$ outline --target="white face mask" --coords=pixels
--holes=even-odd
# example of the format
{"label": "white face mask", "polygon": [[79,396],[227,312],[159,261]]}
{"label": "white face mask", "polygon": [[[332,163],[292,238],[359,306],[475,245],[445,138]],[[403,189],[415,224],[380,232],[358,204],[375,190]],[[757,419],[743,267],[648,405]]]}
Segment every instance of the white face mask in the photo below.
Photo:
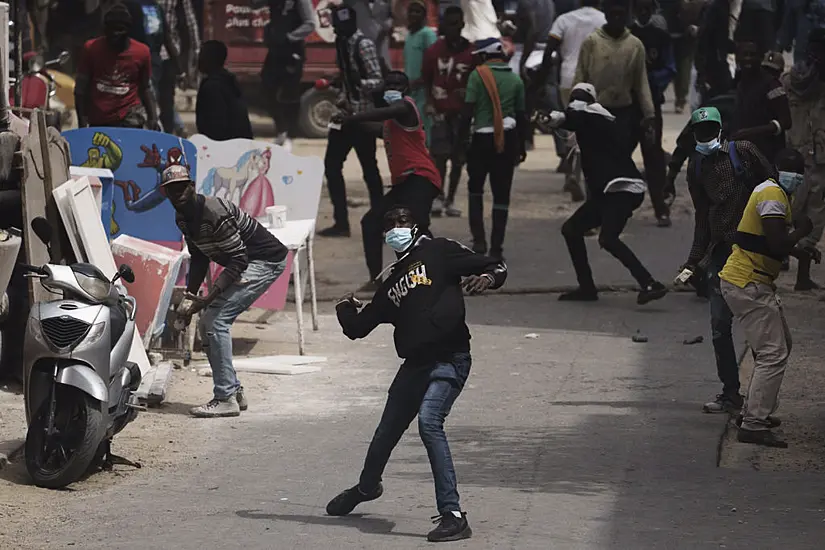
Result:
{"label": "white face mask", "polygon": [[793,195],[796,190],[801,186],[804,180],[804,176],[795,172],[779,171],[778,174],[778,183],[788,195]]}

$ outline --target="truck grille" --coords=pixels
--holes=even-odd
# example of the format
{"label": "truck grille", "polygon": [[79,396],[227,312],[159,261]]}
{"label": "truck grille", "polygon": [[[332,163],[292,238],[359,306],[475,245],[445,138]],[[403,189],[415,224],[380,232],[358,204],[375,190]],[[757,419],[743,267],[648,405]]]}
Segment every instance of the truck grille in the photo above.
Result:
{"label": "truck grille", "polygon": [[48,339],[56,348],[61,349],[68,348],[77,344],[85,335],[88,331],[91,325],[77,319],[65,316],[55,317],[42,320],[41,324],[44,334]]}

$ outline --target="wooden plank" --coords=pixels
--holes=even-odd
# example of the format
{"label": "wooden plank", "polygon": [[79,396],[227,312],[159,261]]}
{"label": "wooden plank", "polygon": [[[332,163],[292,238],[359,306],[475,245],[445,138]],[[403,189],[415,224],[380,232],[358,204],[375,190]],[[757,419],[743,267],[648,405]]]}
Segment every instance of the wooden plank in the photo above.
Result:
{"label": "wooden plank", "polygon": [[168,387],[170,383],[173,369],[173,364],[170,362],[159,363],[156,369],[155,375],[151,385],[150,385],[147,403],[153,405],[159,405],[165,400]]}
{"label": "wooden plank", "polygon": [[53,262],[60,262],[64,260],[70,263],[74,260],[68,236],[68,231],[62,223],[60,214],[53,195],[53,191],[69,179],[69,170],[70,160],[67,141],[53,128],[48,128],[46,123],[45,112],[41,110],[36,110],[34,115],[37,120],[37,127],[42,154],[45,161],[43,165],[44,171],[44,187],[46,198],[46,216],[54,229],[55,233],[51,248],[51,257]]}
{"label": "wooden plank", "polygon": [[[37,127],[37,120],[32,120],[30,128],[32,132],[21,140],[21,149],[23,156],[23,177],[21,189],[23,207],[24,237],[24,244],[27,263],[39,266],[50,262],[50,258],[47,248],[36,235],[31,227],[31,221],[37,217],[46,217],[46,198],[44,186],[43,154],[40,144],[40,133]],[[37,279],[32,278],[28,280],[30,304],[34,304],[43,301],[58,299],[58,295],[48,292]]]}

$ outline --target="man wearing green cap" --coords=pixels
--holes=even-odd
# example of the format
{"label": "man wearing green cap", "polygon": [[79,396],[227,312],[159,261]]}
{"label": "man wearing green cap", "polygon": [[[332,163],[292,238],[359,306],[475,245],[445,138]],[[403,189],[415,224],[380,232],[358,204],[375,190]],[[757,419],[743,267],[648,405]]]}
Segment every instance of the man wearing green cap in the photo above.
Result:
{"label": "man wearing green cap", "polygon": [[732,337],[732,313],[721,294],[719,274],[731,253],[738,225],[752,190],[767,179],[776,179],[776,171],[753,144],[746,141],[733,142],[721,139],[722,117],[715,107],[704,107],[693,112],[690,123],[696,144],[694,156],[689,160],[687,172],[688,185],[695,210],[695,226],[693,243],[687,261],[683,267],[695,272],[700,268],[707,272],[710,300],[712,337],[719,378],[723,385],[722,393],[702,408],[707,413],[736,413],[742,407],[743,399],[739,392],[738,364]]}

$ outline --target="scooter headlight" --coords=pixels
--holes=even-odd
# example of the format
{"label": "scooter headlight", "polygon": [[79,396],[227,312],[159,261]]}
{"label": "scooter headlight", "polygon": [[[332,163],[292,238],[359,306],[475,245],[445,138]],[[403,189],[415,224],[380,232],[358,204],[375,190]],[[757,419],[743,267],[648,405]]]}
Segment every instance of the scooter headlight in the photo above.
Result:
{"label": "scooter headlight", "polygon": [[80,287],[92,297],[97,300],[103,300],[107,298],[109,294],[111,286],[111,283],[108,282],[95,277],[91,277],[82,273],[75,271],[74,274]]}
{"label": "scooter headlight", "polygon": [[73,352],[78,352],[89,348],[95,345],[103,336],[105,332],[106,322],[102,322],[93,325],[80,343],[74,348]]}
{"label": "scooter headlight", "polygon": [[28,324],[28,331],[31,336],[41,345],[50,349],[52,348],[52,345],[48,342],[43,334],[40,322],[38,319],[31,319]]}

